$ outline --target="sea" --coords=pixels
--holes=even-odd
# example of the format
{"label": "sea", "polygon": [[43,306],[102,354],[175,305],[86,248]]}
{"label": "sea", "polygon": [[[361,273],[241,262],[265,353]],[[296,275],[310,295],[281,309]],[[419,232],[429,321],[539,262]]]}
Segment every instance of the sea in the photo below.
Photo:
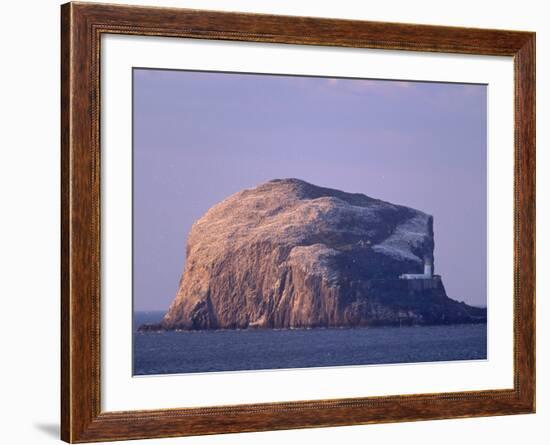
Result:
{"label": "sea", "polygon": [[133,351],[134,375],[150,375],[300,368],[408,363],[434,362],[464,360],[483,360],[487,358],[487,324],[472,324],[428,326],[294,329],[268,330],[230,330],[148,333],[138,333],[137,329],[140,324],[159,322],[164,312],[136,312],[134,316]]}

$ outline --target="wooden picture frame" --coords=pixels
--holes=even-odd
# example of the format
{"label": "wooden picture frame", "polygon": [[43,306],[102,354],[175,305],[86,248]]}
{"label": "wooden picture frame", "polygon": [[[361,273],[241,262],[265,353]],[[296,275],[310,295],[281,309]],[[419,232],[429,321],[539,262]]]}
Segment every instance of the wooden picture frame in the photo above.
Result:
{"label": "wooden picture frame", "polygon": [[[528,413],[535,412],[535,33],[525,32],[281,16],[83,3],[66,3],[61,8],[61,203],[61,315],[61,438],[70,443],[331,426]],[[272,403],[216,407],[119,412],[102,412],[100,400],[100,304],[100,111],[100,39],[103,34],[119,34],[347,47],[507,56],[514,57],[515,81],[514,304],[514,389]]]}

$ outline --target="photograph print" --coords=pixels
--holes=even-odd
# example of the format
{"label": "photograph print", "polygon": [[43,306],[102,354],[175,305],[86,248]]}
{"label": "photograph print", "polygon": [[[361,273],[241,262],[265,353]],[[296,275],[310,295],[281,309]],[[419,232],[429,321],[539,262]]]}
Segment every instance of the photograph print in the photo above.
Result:
{"label": "photograph print", "polygon": [[357,366],[487,359],[487,85],[477,84],[154,69],[133,68],[133,370],[134,376],[344,366]]}

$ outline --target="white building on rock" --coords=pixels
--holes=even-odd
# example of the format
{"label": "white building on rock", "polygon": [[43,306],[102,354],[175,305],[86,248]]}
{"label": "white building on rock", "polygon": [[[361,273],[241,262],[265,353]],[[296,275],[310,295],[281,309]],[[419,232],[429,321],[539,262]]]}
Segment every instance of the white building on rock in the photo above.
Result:
{"label": "white building on rock", "polygon": [[433,274],[433,263],[431,259],[429,259],[424,261],[424,273],[422,274],[400,274],[399,279],[409,280],[420,279],[431,279],[434,277]]}

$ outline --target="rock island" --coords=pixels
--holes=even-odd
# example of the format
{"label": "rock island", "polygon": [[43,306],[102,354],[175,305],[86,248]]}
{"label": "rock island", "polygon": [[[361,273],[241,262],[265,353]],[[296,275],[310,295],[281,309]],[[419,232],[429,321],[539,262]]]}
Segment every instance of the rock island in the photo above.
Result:
{"label": "rock island", "polygon": [[177,293],[167,313],[159,323],[140,326],[139,331],[269,328],[302,328],[475,323],[486,321],[486,309],[470,306],[447,297],[442,276],[435,274],[433,217],[418,210],[372,198],[363,194],[351,193],[317,186],[298,179],[278,179],[236,193],[211,208],[193,226],[188,236],[185,267]]}

